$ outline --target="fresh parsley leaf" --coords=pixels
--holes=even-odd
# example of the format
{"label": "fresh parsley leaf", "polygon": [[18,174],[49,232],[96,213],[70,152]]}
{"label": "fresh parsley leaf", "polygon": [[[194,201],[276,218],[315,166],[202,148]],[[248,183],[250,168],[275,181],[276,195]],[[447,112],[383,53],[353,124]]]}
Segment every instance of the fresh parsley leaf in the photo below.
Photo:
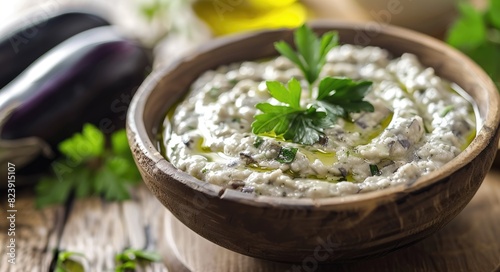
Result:
{"label": "fresh parsley leaf", "polygon": [[371,176],[380,176],[381,174],[377,165],[370,164],[369,166],[371,174],[373,175]]}
{"label": "fresh parsley leaf", "polygon": [[253,145],[255,148],[259,148],[264,142],[264,139],[261,137],[256,137],[255,141],[254,141]]}
{"label": "fresh parsley leaf", "polygon": [[293,78],[288,82],[288,89],[282,83],[275,81],[267,81],[266,84],[270,94],[279,101],[289,105],[290,108],[296,109],[300,109],[300,101],[302,89],[300,83],[297,79]]}
{"label": "fresh parsley leaf", "polygon": [[36,184],[35,191],[37,196],[35,200],[35,207],[40,208],[50,205],[64,203],[69,195],[70,195],[74,185],[74,182],[71,180],[67,180],[63,181],[51,176],[49,177],[44,177]]}
{"label": "fresh parsley leaf", "polygon": [[157,262],[161,260],[161,256],[157,253],[155,252],[142,250],[128,249],[126,251],[135,255],[136,259],[144,261],[153,262]]}
{"label": "fresh parsley leaf", "polygon": [[276,160],[281,163],[292,163],[295,158],[298,148],[290,148],[282,147],[280,151]]}
{"label": "fresh parsley leaf", "polygon": [[115,270],[117,272],[123,272],[132,270],[136,269],[139,262],[148,263],[161,261],[161,257],[158,253],[142,250],[131,249],[127,249],[122,252],[117,254],[115,258],[118,264]]}
{"label": "fresh parsley leaf", "polygon": [[75,172],[72,175],[72,182],[74,183],[75,195],[78,198],[83,198],[92,195],[93,191],[92,190],[92,183],[88,181],[93,178],[92,171],[85,167],[81,166],[82,167],[75,168]]}
{"label": "fresh parsley leaf", "polygon": [[500,29],[500,1],[496,0],[490,0],[489,3],[489,9],[487,13],[487,14],[489,21],[495,28]]}
{"label": "fresh parsley leaf", "polygon": [[300,59],[298,55],[290,45],[284,41],[280,41],[275,43],[274,42],[274,46],[277,51],[282,55],[287,58],[299,67],[299,68],[303,73],[305,77],[307,73],[307,68],[304,63],[304,61]]}
{"label": "fresh parsley leaf", "polygon": [[79,198],[87,197],[93,195],[102,195],[105,199],[110,201],[130,199],[129,188],[139,182],[141,178],[133,159],[127,140],[125,130],[118,131],[111,135],[110,141],[106,146],[106,139],[103,133],[93,125],[87,124],[83,128],[82,133],[78,133],[61,143],[59,147],[64,157],[54,162],[52,168],[55,175],[43,178],[36,186],[36,207],[41,208],[48,205],[64,203],[72,194]]}
{"label": "fresh parsley leaf", "polygon": [[500,89],[500,63],[498,60],[500,56],[500,0],[489,0],[489,6],[484,12],[476,9],[471,4],[463,3],[459,5],[460,16],[449,30],[447,36],[447,42],[466,54],[484,69]]}
{"label": "fresh parsley leaf", "polygon": [[95,180],[95,191],[104,196],[105,199],[112,201],[122,201],[130,198],[128,190],[129,186],[137,183],[138,179],[133,174],[134,168],[131,169],[131,167],[126,160],[120,157],[112,157],[107,159],[101,169],[96,173]]}
{"label": "fresh parsley leaf", "polygon": [[500,62],[498,61],[500,58],[500,45],[488,41],[471,50],[462,50],[487,72],[487,73],[493,80],[497,85],[497,87],[500,87]]}
{"label": "fresh parsley leaf", "polygon": [[311,86],[318,78],[320,73],[326,61],[326,56],[329,51],[338,44],[338,34],[335,32],[331,32],[325,33],[320,39],[307,25],[303,25],[294,32],[294,41],[297,48],[297,53],[286,42],[282,41],[275,43],[276,50],[281,54],[297,65],[304,75],[304,76]]}
{"label": "fresh parsley leaf", "polygon": [[262,114],[256,115],[253,123],[252,124],[252,132],[257,135],[267,133],[274,133],[277,137],[283,134],[289,129],[292,116],[303,111],[297,110],[287,106],[278,106],[272,105],[268,103],[260,103],[256,105],[256,108],[263,112]]}
{"label": "fresh parsley leaf", "polygon": [[372,84],[370,81],[355,81],[349,78],[344,78],[326,77],[320,82],[316,104],[323,108],[327,113],[329,118],[334,119],[337,117],[347,117],[349,113],[361,112],[362,111],[373,112],[374,108],[372,104],[363,100]]}
{"label": "fresh parsley leaf", "polygon": [[136,262],[130,261],[129,261],[118,265],[115,269],[115,272],[127,272],[136,271],[137,266]]}
{"label": "fresh parsley leaf", "polygon": [[[267,86],[270,93],[273,97],[285,105],[274,105],[267,103],[260,103],[255,106],[263,113],[255,116],[255,120],[252,124],[252,132],[256,134],[269,134],[282,137],[286,140],[290,140],[296,143],[305,144],[315,144],[324,134],[324,129],[331,127],[338,117],[346,117],[351,113],[363,111],[374,112],[374,107],[368,102],[363,100],[373,82],[363,81],[357,82],[347,78],[339,78],[327,77],[320,82],[317,100],[314,104],[306,109],[300,106],[301,89],[300,84],[295,78],[291,79],[288,84],[288,88],[279,82],[267,82]],[[322,108],[325,111],[317,111]]]}
{"label": "fresh parsley leaf", "polygon": [[483,19],[483,16],[481,12],[475,9],[473,5],[469,3],[461,2],[458,7],[461,16],[453,25],[449,31],[447,39],[448,43],[453,46],[460,49],[472,49],[478,46],[483,43],[486,39],[486,25]]}
{"label": "fresh parsley leaf", "polygon": [[320,137],[324,136],[324,129],[331,127],[333,124],[330,120],[326,118],[327,114],[323,112],[319,112],[315,107],[309,107],[308,109],[299,113],[288,116],[291,118],[290,125],[283,135],[283,138],[287,140],[291,140],[296,143],[304,144],[309,145],[313,144],[319,141]]}
{"label": "fresh parsley leaf", "polygon": [[96,157],[102,155],[104,150],[105,138],[103,134],[99,129],[94,126],[90,124],[85,124],[82,129],[82,133],[78,133],[60,143],[58,147],[59,150],[63,155],[72,160],[76,163],[79,163],[89,158]]}
{"label": "fresh parsley leaf", "polygon": [[255,107],[264,113],[255,116],[255,120],[252,124],[252,130],[254,134],[274,133],[278,136],[283,135],[289,128],[294,116],[304,111],[300,106],[300,99],[302,90],[299,82],[293,77],[288,83],[288,88],[281,83],[276,81],[270,81],[266,82],[269,92],[275,99],[287,105],[279,106],[281,105],[274,105],[267,103],[259,103]]}
{"label": "fresh parsley leaf", "polygon": [[323,129],[328,127],[331,124],[322,119],[326,118],[326,113],[317,111],[315,107],[310,107],[306,109],[300,107],[301,86],[299,82],[294,78],[288,82],[288,88],[279,82],[266,82],[272,96],[286,105],[274,105],[267,103],[259,103],[255,107],[263,112],[255,116],[255,120],[252,124],[252,132],[257,135],[261,134],[272,134],[297,143],[306,144],[312,144],[318,141],[323,134]]}
{"label": "fresh parsley leaf", "polygon": [[132,157],[131,151],[128,143],[127,138],[126,132],[125,130],[121,130],[116,132],[111,135],[111,145],[113,153],[116,155],[128,157],[128,156]]}
{"label": "fresh parsley leaf", "polygon": [[58,255],[55,270],[53,271],[58,272],[84,272],[84,267],[79,263],[71,259],[72,256],[83,256],[81,253],[65,251],[61,251]]}

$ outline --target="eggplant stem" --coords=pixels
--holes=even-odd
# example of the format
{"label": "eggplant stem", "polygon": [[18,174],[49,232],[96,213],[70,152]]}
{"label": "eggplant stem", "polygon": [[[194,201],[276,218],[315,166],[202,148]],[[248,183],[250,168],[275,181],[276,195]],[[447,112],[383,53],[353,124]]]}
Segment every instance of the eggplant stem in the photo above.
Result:
{"label": "eggplant stem", "polygon": [[52,149],[49,144],[42,139],[37,137],[26,137],[28,138],[14,139],[12,140],[0,139],[0,164],[2,165],[6,163],[12,163],[19,167],[26,165],[40,155],[50,158],[54,157],[55,155]]}

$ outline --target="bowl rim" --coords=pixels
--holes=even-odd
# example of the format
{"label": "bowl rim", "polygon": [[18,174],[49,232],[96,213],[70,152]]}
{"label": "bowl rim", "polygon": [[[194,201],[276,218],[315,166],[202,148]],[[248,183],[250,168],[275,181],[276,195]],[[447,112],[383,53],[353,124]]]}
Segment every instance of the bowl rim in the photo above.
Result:
{"label": "bowl rim", "polygon": [[[157,150],[156,146],[149,138],[143,119],[143,113],[150,94],[155,91],[157,84],[162,78],[182,64],[194,59],[199,55],[205,54],[223,45],[237,41],[254,38],[264,33],[281,32],[294,30],[289,28],[272,29],[233,35],[215,39],[200,47],[194,54],[178,59],[169,65],[156,70],[146,78],[132,99],[127,115],[127,131],[131,148],[135,143],[144,155],[155,163],[155,167],[167,175],[167,171],[178,170],[173,172],[173,178],[194,190],[210,196],[254,206],[282,206],[321,207],[326,206],[333,207],[365,203],[374,201],[393,200],[397,195],[410,193],[431,185],[450,175],[468,164],[484,150],[492,141],[500,122],[500,116],[499,112],[500,98],[495,85],[488,75],[475,63],[468,57],[456,49],[437,39],[418,32],[400,27],[387,25],[379,25],[378,29],[369,31],[411,41],[413,43],[423,45],[438,51],[445,52],[452,57],[460,59],[464,66],[471,67],[470,71],[477,79],[476,83],[489,94],[488,110],[485,120],[482,120],[482,126],[469,146],[456,157],[439,169],[419,178],[412,183],[395,185],[382,189],[360,194],[322,198],[293,198],[253,195],[229,189],[200,180],[176,168]],[[361,23],[357,22],[329,20],[327,21],[316,21],[307,23],[313,28],[330,29],[366,29],[369,22]]]}

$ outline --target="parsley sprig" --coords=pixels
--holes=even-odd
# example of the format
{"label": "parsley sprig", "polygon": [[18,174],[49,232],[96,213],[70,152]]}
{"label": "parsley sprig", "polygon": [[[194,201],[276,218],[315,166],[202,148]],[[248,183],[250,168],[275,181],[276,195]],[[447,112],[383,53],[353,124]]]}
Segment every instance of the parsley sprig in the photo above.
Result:
{"label": "parsley sprig", "polygon": [[57,261],[54,270],[56,272],[84,272],[84,269],[82,265],[76,261],[71,258],[74,256],[78,256],[83,257],[83,254],[76,252],[64,251],[60,251],[57,257]]}
{"label": "parsley sprig", "polygon": [[[114,270],[116,272],[123,272],[136,271],[139,266],[161,261],[161,256],[157,252],[138,249],[128,248],[123,251],[116,254],[115,259],[117,265]],[[78,252],[62,251],[58,253],[56,265],[54,271],[57,272],[84,272],[83,265],[75,260],[72,259],[73,256],[79,256],[85,258],[84,254]]]}
{"label": "parsley sprig", "polygon": [[124,252],[118,253],[115,257],[116,261],[119,265],[115,268],[115,272],[119,272],[136,271],[137,267],[142,263],[149,263],[158,262],[161,260],[161,256],[158,253],[149,251],[134,249],[129,248],[123,251]]}
{"label": "parsley sprig", "polygon": [[36,188],[36,206],[41,208],[48,205],[64,203],[73,192],[76,197],[82,198],[93,195],[101,195],[107,200],[125,200],[129,198],[129,187],[138,183],[141,179],[129,148],[125,131],[117,131],[107,140],[104,134],[97,128],[89,123],[83,126],[82,133],[78,133],[59,144],[58,148],[63,157],[52,164],[53,175],[42,178]]}
{"label": "parsley sprig", "polygon": [[349,78],[340,78],[326,77],[319,84],[317,100],[316,104],[326,110],[329,119],[334,121],[338,117],[347,118],[350,113],[355,113],[364,111],[369,112],[373,112],[374,108],[372,104],[363,100],[372,84],[370,81],[355,81]]}
{"label": "parsley sprig", "polygon": [[300,106],[300,100],[302,89],[298,80],[292,78],[288,83],[288,88],[279,82],[273,81],[266,82],[269,91],[273,97],[285,105],[273,105],[269,103],[259,103],[255,107],[264,113],[255,116],[255,120],[252,124],[252,131],[256,134],[272,134],[283,137],[286,140],[291,140],[296,143],[311,144],[317,142],[322,134],[324,129],[332,125],[326,117],[327,113],[318,111],[313,105],[306,108]]}
{"label": "parsley sprig", "polygon": [[274,44],[277,51],[298,66],[303,73],[306,79],[309,83],[311,85],[317,80],[322,69],[326,61],[326,55],[332,48],[338,45],[338,34],[335,32],[327,32],[320,38],[307,26],[303,25],[294,32],[294,41],[297,48],[297,52],[294,51],[291,46],[284,41],[281,41]]}
{"label": "parsley sprig", "polygon": [[[364,111],[374,112],[373,104],[363,100],[373,82],[365,81],[355,81],[349,78],[335,77],[325,77],[320,81],[316,97],[305,106],[301,105],[302,87],[298,79],[292,78],[286,86],[280,82],[274,81],[265,82],[271,96],[281,103],[277,105],[269,103],[258,103],[256,106],[262,113],[255,116],[255,120],[252,124],[252,130],[253,134],[278,137],[305,145],[311,145],[319,141],[324,135],[324,130],[333,126],[338,117],[346,118],[352,113]],[[304,25],[295,31],[294,37],[298,50],[297,54],[292,50],[291,46],[282,41],[275,44],[276,50],[296,64],[302,71],[309,84],[310,92],[309,97],[312,98],[312,86],[318,78],[322,68],[326,61],[326,55],[338,42],[337,34],[333,32],[328,32],[319,39],[311,29]]]}
{"label": "parsley sprig", "polygon": [[462,1],[459,5],[460,16],[448,31],[447,42],[465,53],[481,66],[490,76],[499,88],[500,86],[500,54],[500,1],[496,0],[490,0],[488,8],[483,11],[476,9],[472,4]]}

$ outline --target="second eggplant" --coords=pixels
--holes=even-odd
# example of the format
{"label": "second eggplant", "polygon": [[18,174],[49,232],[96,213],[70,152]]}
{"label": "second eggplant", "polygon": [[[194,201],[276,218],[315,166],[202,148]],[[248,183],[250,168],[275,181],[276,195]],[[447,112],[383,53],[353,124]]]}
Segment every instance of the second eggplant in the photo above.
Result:
{"label": "second eggplant", "polygon": [[0,160],[15,162],[21,165],[26,164],[40,154],[50,149],[54,152],[58,143],[79,131],[84,123],[93,123],[107,134],[123,126],[127,107],[132,96],[151,68],[152,60],[150,52],[134,41],[123,37],[113,27],[101,27],[80,33],[54,48],[27,69],[18,77],[0,91],[0,148]]}
{"label": "second eggplant", "polygon": [[39,14],[31,15],[32,19],[27,18],[22,20],[30,24],[25,24],[19,23],[8,30],[10,32],[0,35],[0,67],[2,67],[2,73],[0,73],[0,89],[6,85],[20,74],[30,65],[41,56],[54,47],[65,40],[81,32],[94,28],[109,25],[108,21],[98,15],[86,12],[68,11],[61,13],[48,15],[44,14]]}

